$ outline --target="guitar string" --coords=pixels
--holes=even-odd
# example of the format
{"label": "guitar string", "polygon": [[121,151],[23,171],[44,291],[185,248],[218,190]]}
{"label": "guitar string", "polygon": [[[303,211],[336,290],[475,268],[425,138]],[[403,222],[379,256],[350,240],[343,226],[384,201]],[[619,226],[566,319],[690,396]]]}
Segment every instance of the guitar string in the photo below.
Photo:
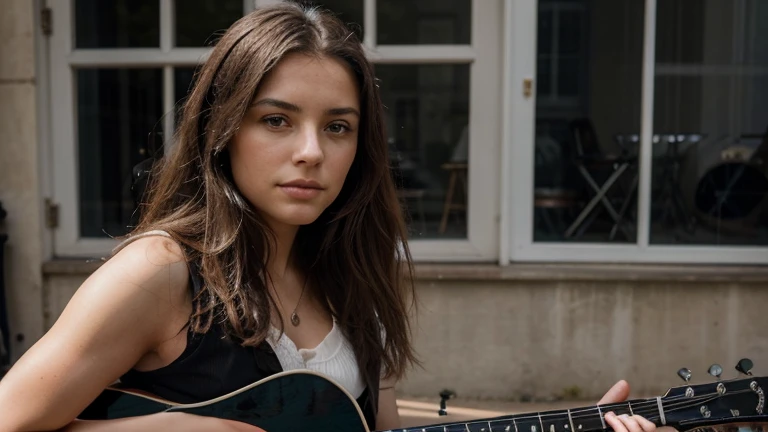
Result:
{"label": "guitar string", "polygon": [[[683,397],[675,397],[667,400],[685,399],[677,403],[673,402],[664,406],[666,412],[675,412],[687,408],[694,407],[704,402],[708,402],[717,398],[716,394],[704,395],[693,398]],[[639,402],[633,406],[633,411],[649,419],[658,417],[658,408],[657,401],[649,401]],[[516,421],[537,420],[541,421],[538,415],[528,415],[519,417],[512,416],[504,419],[488,420],[479,420],[466,423],[459,423],[462,425],[467,425],[491,423],[491,425],[511,425],[510,420]],[[550,417],[561,417],[565,415],[561,413],[543,413],[539,415],[543,418]],[[571,413],[576,412],[584,413],[590,411],[598,411],[597,408],[587,408],[583,409],[571,410]],[[589,418],[593,418],[595,415],[578,415],[570,417],[574,420]],[[624,403],[612,404],[599,405],[604,408],[612,406],[617,407],[624,407]],[[751,390],[740,390],[729,393],[732,394],[749,393]],[[649,414],[643,415],[644,411]]]}
{"label": "guitar string", "polygon": [[[492,427],[497,426],[507,426],[512,424],[517,421],[522,421],[533,420],[541,422],[543,418],[554,417],[561,417],[567,414],[551,412],[553,413],[542,413],[534,415],[512,416],[505,416],[502,418],[484,420],[480,419],[469,422],[456,423],[445,426],[466,426],[478,424],[488,424]],[[664,413],[673,412],[688,408],[694,407],[702,403],[714,400],[722,395],[711,393],[710,394],[697,396],[693,397],[679,396],[668,398],[664,406]],[[656,399],[649,399],[636,402],[632,406],[632,410],[638,414],[650,420],[658,417],[658,403]],[[573,420],[593,418],[595,413],[601,412],[596,406],[592,408],[581,408],[571,410]],[[629,404],[623,403],[616,403],[600,405],[601,408],[623,408]],[[753,391],[744,389],[729,392],[729,395],[749,393]],[[573,416],[573,413],[580,413],[586,415],[579,415]],[[643,415],[644,411],[649,414]],[[593,415],[585,414],[591,412]],[[413,431],[419,431],[418,428]]]}

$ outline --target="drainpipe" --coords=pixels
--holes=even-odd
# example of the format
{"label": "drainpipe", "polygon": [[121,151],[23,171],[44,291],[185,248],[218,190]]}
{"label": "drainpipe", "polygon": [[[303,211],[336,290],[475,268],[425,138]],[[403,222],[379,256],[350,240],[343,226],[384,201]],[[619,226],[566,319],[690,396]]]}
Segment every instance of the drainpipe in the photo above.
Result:
{"label": "drainpipe", "polygon": [[[4,247],[5,243],[8,239],[8,235],[4,233],[0,233],[0,335],[2,338],[0,341],[0,378],[10,365],[10,345],[9,341],[10,335],[8,324],[5,290],[4,263]],[[0,225],[4,221],[7,214],[0,201]]]}

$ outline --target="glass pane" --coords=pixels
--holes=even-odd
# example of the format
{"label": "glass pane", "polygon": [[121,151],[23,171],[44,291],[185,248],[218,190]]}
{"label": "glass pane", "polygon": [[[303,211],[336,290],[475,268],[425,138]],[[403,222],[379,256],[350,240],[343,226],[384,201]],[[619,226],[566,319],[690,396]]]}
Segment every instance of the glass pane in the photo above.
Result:
{"label": "glass pane", "polygon": [[585,42],[582,36],[585,30],[583,27],[585,25],[586,17],[583,9],[579,7],[573,9],[569,8],[560,8],[558,11],[558,52],[563,55],[574,54],[579,54],[582,49],[581,44]]}
{"label": "glass pane", "polygon": [[385,110],[393,170],[399,186],[400,196],[407,208],[412,237],[467,238],[466,210],[467,194],[469,95],[469,65],[376,65]]}
{"label": "glass pane", "polygon": [[348,28],[356,34],[358,38],[362,41],[364,37],[364,28],[363,24],[364,20],[363,4],[365,0],[322,0],[312,2],[313,5],[317,5],[331,11],[348,26]]}
{"label": "glass pane", "polygon": [[377,44],[382,45],[441,44],[471,44],[471,0],[420,0],[416,2],[409,0],[388,0],[377,2]]}
{"label": "glass pane", "polygon": [[210,46],[236,21],[243,16],[243,0],[181,0],[175,2],[175,36],[176,46],[183,47],[193,47]]}
{"label": "glass pane", "polygon": [[124,235],[131,222],[135,204],[131,188],[133,167],[149,157],[150,149],[160,144],[151,141],[162,129],[162,69],[82,69],[77,71],[77,102],[79,165],[80,231],[83,237],[99,237]]}
{"label": "glass pane", "polygon": [[637,140],[631,140],[640,130],[641,80],[644,3],[636,0],[540,0],[538,8],[537,91],[535,135],[534,242],[636,242],[637,162]]}
{"label": "glass pane", "polygon": [[650,242],[656,244],[733,245],[768,245],[768,3],[761,0],[668,0],[658,5],[657,50],[654,110],[654,126]]}
{"label": "glass pane", "polygon": [[75,15],[75,48],[124,48],[159,47],[160,21],[159,0],[115,0],[111,1],[95,0],[76,0],[74,9]]}
{"label": "glass pane", "polygon": [[178,125],[184,102],[191,91],[194,83],[195,73],[198,69],[194,67],[178,67],[174,69],[174,89],[175,111],[175,118],[174,118],[176,125]]}

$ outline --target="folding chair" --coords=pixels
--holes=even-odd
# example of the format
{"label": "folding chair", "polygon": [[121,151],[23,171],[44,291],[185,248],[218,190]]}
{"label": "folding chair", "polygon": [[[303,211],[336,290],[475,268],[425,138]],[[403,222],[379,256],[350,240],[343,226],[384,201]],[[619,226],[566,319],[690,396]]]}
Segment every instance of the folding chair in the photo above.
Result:
{"label": "folding chair", "polygon": [[[619,213],[607,197],[609,191],[628,170],[634,163],[635,158],[630,158],[623,155],[606,154],[600,146],[593,125],[589,119],[577,119],[571,122],[571,129],[573,136],[574,161],[578,170],[594,193],[592,198],[565,232],[565,238],[571,238],[581,226],[581,233],[590,225],[596,216],[595,210],[605,209],[614,221],[614,226],[611,232],[611,239],[615,235],[617,228],[622,230],[628,239],[633,237],[622,224],[630,200],[633,194],[629,193]],[[606,171],[606,168],[613,170],[601,186],[595,179],[593,172],[599,169]],[[590,223],[582,227],[582,225],[589,216]],[[601,208],[597,205],[602,204]]]}

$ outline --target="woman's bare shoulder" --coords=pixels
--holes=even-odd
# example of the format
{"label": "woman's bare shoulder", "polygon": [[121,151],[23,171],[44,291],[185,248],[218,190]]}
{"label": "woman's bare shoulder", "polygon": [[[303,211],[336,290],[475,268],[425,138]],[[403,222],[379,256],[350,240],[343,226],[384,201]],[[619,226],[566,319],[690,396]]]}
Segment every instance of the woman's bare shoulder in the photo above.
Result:
{"label": "woman's bare shoulder", "polygon": [[143,237],[132,241],[124,246],[100,268],[93,276],[97,279],[105,278],[109,280],[124,282],[124,286],[128,289],[134,288],[144,292],[156,295],[170,295],[178,300],[183,300],[188,292],[189,270],[186,256],[178,243],[170,238],[158,235]]}
{"label": "woman's bare shoulder", "polygon": [[0,429],[21,430],[52,430],[65,426],[103,390],[163,343],[178,333],[191,313],[187,263],[181,248],[168,238],[151,236],[130,242],[99,268],[80,286],[52,327],[14,366],[0,383],[0,405],[12,407],[13,415],[4,415],[0,422]]}

